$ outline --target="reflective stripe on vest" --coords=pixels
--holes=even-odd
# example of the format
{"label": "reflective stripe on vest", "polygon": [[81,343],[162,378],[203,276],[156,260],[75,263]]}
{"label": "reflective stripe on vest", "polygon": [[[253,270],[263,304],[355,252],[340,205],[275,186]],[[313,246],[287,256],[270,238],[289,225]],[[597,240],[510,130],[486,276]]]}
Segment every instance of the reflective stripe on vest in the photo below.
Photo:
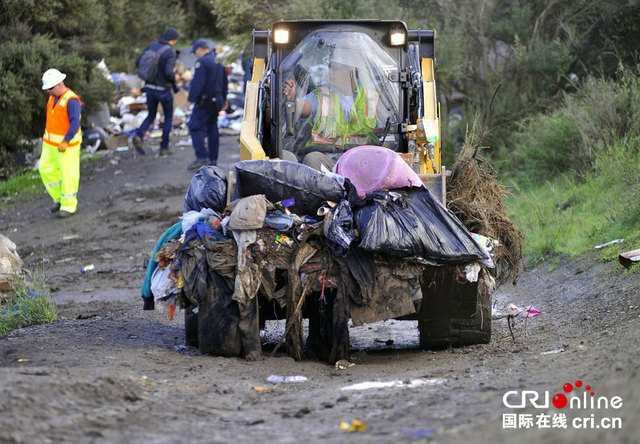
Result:
{"label": "reflective stripe on vest", "polygon": [[[319,109],[319,115],[312,128],[310,139],[307,144],[333,145],[339,147],[350,145],[363,145],[369,143],[370,136],[362,134],[358,128],[362,126],[362,118],[375,119],[379,94],[373,91],[369,91],[363,88],[357,96],[365,100],[354,100],[350,113],[350,123],[346,122],[342,101],[337,93],[329,91],[326,87],[316,93]],[[334,100],[341,106],[335,108]],[[358,131],[358,134],[348,134],[352,131]]]}
{"label": "reflective stripe on vest", "polygon": [[379,95],[376,91],[367,91],[367,95],[366,118],[372,119],[376,118],[376,113]]}
{"label": "reflective stripe on vest", "polygon": [[[79,97],[71,90],[67,88],[54,107],[54,97],[50,96],[47,104],[46,123],[45,131],[43,137],[43,142],[56,147],[63,141],[69,129],[70,124],[67,110],[67,106],[70,99],[77,99],[81,105]],[[68,147],[73,147],[79,145],[82,140],[82,135],[80,127],[77,132],[69,142]]]}

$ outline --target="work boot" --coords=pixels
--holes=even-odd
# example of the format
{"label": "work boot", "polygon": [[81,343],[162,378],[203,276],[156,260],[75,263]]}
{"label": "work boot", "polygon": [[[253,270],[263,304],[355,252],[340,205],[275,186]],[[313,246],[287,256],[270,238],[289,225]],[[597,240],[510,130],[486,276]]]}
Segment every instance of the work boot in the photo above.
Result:
{"label": "work boot", "polygon": [[188,165],[187,168],[190,171],[194,171],[198,169],[202,166],[206,165],[210,162],[207,160],[202,160],[196,159],[196,160]]}
{"label": "work boot", "polygon": [[166,156],[173,154],[170,150],[171,149],[165,148],[161,148],[159,152],[159,156],[163,157]]}
{"label": "work boot", "polygon": [[132,141],[135,149],[139,154],[144,155],[146,154],[143,148],[143,142],[142,138],[138,135],[137,135],[135,136],[134,136]]}
{"label": "work boot", "polygon": [[74,213],[68,212],[64,210],[60,210],[62,211],[59,211],[58,216],[60,218],[68,218],[74,215]]}
{"label": "work boot", "polygon": [[50,208],[50,212],[53,213],[55,213],[59,211],[60,209],[60,204],[59,202],[55,202]]}

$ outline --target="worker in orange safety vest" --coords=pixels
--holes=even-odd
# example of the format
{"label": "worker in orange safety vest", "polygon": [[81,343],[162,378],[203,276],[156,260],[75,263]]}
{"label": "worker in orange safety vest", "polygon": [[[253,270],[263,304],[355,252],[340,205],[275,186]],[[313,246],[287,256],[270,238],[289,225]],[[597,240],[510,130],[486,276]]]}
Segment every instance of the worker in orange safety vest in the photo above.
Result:
{"label": "worker in orange safety vest", "polygon": [[63,83],[66,75],[55,69],[48,69],[42,76],[42,87],[49,95],[46,112],[46,124],[43,139],[42,152],[39,162],[39,172],[46,190],[55,203],[49,210],[62,218],[70,217],[76,212],[80,173],[80,150],[82,139],[82,133],[80,127],[81,109],[82,103],[77,95]]}

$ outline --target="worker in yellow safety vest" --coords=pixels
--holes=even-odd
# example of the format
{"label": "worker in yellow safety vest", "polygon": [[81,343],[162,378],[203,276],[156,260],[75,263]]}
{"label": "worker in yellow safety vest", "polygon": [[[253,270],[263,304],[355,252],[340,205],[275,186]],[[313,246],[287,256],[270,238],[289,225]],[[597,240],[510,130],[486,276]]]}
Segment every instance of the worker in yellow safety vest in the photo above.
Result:
{"label": "worker in yellow safety vest", "polygon": [[63,83],[66,75],[55,69],[49,69],[42,75],[42,87],[49,95],[46,112],[46,124],[43,139],[42,152],[39,162],[39,172],[46,190],[51,197],[54,203],[50,211],[58,214],[58,217],[65,218],[73,215],[77,208],[77,194],[79,186],[80,172],[80,150],[82,139],[80,124],[82,102],[76,94]]}
{"label": "worker in yellow safety vest", "polygon": [[[329,67],[329,87],[321,87],[294,102],[298,114],[301,118],[312,116],[312,126],[310,139],[306,142],[306,146],[330,146],[342,150],[355,146],[369,144],[379,144],[379,140],[374,131],[377,124],[377,109],[379,94],[375,91],[366,89],[357,80],[357,76],[354,69],[350,66],[340,63],[332,62]],[[287,79],[282,87],[286,100],[293,101],[296,96],[296,85],[294,79]]]}

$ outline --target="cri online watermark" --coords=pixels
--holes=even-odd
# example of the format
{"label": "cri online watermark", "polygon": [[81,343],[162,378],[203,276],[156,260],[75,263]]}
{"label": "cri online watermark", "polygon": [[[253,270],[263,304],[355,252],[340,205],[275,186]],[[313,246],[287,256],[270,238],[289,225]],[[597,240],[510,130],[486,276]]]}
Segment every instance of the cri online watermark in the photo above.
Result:
{"label": "cri online watermark", "polygon": [[[590,385],[583,385],[582,381],[578,380],[574,384],[566,383],[563,387],[563,393],[557,393],[552,397],[551,404],[560,411],[549,413],[503,413],[502,424],[503,429],[528,428],[593,429],[622,429],[622,418],[610,416],[597,416],[593,413],[587,416],[583,415],[585,410],[597,410],[601,411],[618,410],[623,406],[623,399],[619,396],[608,397],[604,396],[597,396]],[[519,391],[515,390],[506,392],[503,397],[504,406],[511,409],[523,409],[529,407],[540,409],[549,409],[550,405],[549,400],[550,394],[546,390],[543,395],[535,391]],[[580,414],[575,416],[570,414],[578,410]],[[569,399],[565,393],[570,394]]]}

